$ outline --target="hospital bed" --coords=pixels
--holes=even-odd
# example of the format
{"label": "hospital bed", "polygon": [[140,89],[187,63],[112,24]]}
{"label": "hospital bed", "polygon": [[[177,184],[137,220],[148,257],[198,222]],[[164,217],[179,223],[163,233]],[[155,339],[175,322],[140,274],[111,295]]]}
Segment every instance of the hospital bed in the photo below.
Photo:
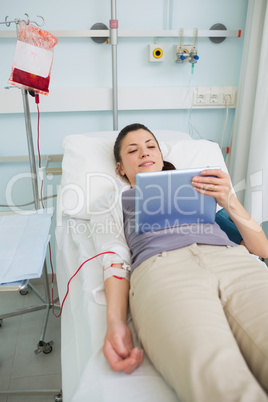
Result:
{"label": "hospital bed", "polygon": [[[112,372],[103,355],[102,349],[106,328],[106,310],[102,271],[100,259],[96,258],[84,264],[77,274],[75,275],[82,263],[96,254],[91,238],[90,216],[94,211],[94,205],[104,192],[119,188],[123,185],[120,179],[116,176],[113,155],[113,145],[117,132],[112,131],[70,135],[65,138],[63,144],[64,150],[61,187],[58,198],[56,240],[57,280],[60,300],[63,304],[69,280],[73,277],[69,285],[69,292],[62,309],[61,324],[61,350],[63,402],[89,401],[100,402],[116,401],[121,402],[179,402],[178,398],[146,356],[142,365],[131,375]],[[173,163],[177,168],[215,166],[220,166],[223,170],[227,170],[220,148],[216,143],[205,140],[194,140],[186,133],[175,131],[154,131],[159,141],[165,159]],[[130,314],[128,322],[133,334],[135,344],[139,345]]]}

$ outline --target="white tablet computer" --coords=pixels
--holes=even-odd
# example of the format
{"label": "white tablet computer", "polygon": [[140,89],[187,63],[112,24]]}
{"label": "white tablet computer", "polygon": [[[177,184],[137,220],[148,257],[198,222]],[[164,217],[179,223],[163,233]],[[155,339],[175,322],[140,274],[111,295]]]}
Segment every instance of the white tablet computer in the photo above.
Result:
{"label": "white tablet computer", "polygon": [[205,223],[215,223],[216,201],[214,197],[198,193],[194,188],[191,182],[193,177],[199,175],[203,170],[214,169],[219,169],[219,167],[205,167],[201,168],[195,168],[154,172],[144,173],[138,173],[136,176],[135,189],[135,233],[142,233],[184,224]]}

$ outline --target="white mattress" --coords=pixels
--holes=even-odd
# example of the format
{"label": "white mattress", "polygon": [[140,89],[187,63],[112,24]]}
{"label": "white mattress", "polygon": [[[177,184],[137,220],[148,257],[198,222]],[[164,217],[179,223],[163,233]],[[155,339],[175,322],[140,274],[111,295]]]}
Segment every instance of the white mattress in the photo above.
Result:
{"label": "white mattress", "polygon": [[[70,291],[63,308],[61,330],[62,343],[61,347],[63,402],[91,401],[98,402],[114,401],[121,402],[129,401],[150,402],[179,402],[178,398],[166,383],[162,377],[154,368],[146,356],[143,363],[135,372],[130,375],[112,372],[102,352],[102,348],[106,329],[106,306],[97,304],[91,291],[102,284],[102,267],[98,261],[95,259],[86,263],[70,283]],[[88,221],[74,218],[63,217],[62,225],[57,227],[56,232],[57,256],[57,280],[61,303],[66,293],[68,280],[72,277],[81,264],[96,253],[89,237]],[[132,330],[134,343],[139,344],[129,316],[129,325]]]}

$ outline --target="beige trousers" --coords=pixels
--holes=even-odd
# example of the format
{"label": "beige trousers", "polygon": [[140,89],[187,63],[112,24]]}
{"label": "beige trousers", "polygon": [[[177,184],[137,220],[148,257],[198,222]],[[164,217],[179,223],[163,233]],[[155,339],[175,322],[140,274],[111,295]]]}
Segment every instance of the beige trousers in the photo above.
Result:
{"label": "beige trousers", "polygon": [[147,260],[137,267],[131,276],[130,299],[131,313],[137,333],[145,351],[155,366],[178,395],[182,402],[256,402],[267,401],[268,383],[268,270],[264,264],[249,254],[243,246],[232,247],[199,245],[194,245],[170,252],[164,252]]}

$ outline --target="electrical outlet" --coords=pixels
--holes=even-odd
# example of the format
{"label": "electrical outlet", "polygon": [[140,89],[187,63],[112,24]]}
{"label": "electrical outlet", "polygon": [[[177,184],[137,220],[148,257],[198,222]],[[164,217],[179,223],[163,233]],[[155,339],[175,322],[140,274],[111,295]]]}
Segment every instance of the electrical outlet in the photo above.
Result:
{"label": "electrical outlet", "polygon": [[229,106],[233,106],[235,104],[236,96],[236,92],[233,87],[223,87],[222,92],[222,102],[225,106],[228,103]]}
{"label": "electrical outlet", "polygon": [[221,102],[221,97],[220,88],[218,87],[211,87],[210,90],[209,96],[210,104],[212,104],[219,105]]}
{"label": "electrical outlet", "polygon": [[195,89],[194,94],[193,105],[198,106],[206,106],[208,103],[208,95],[207,88],[205,87],[199,87]]}

